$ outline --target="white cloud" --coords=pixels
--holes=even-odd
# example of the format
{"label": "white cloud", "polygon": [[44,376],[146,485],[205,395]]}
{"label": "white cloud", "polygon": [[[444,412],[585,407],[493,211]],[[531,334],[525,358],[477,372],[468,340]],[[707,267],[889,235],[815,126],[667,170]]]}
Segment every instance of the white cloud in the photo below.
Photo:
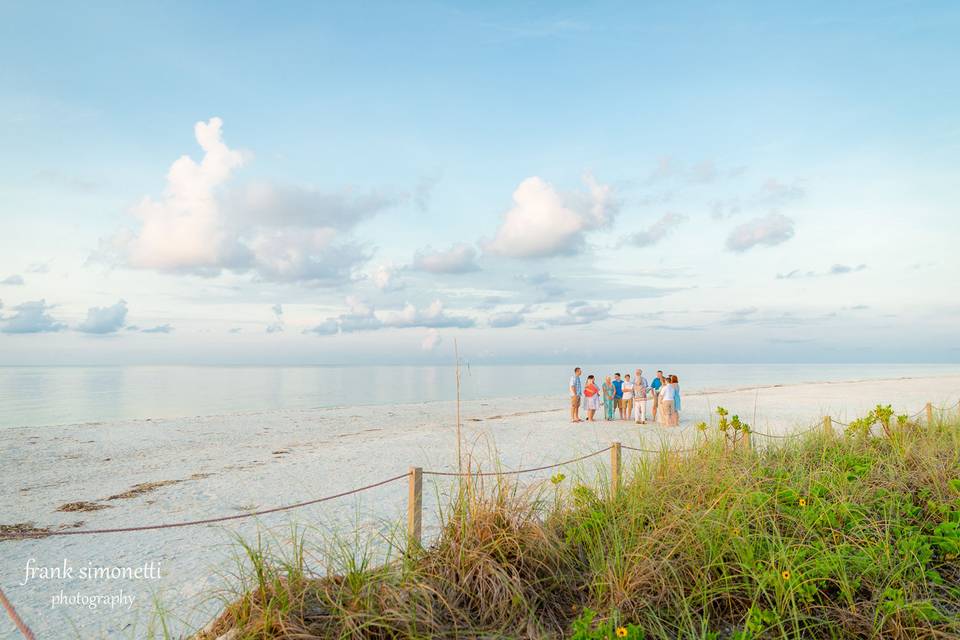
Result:
{"label": "white cloud", "polygon": [[182,156],[171,165],[167,175],[167,186],[162,200],[145,197],[131,212],[142,222],[139,231],[129,237],[126,250],[130,266],[163,270],[178,270],[219,269],[227,256],[237,253],[238,248],[232,245],[217,199],[217,191],[245,161],[242,152],[229,149],[221,138],[222,119],[214,117],[208,122],[199,122],[194,126],[195,137],[205,154],[199,164],[187,155]]}
{"label": "white cloud", "polygon": [[333,335],[341,332],[348,333],[360,331],[368,331],[380,329],[383,325],[382,321],[376,316],[374,308],[358,298],[350,296],[345,299],[349,309],[348,312],[325,320],[307,331],[321,335]]}
{"label": "white cloud", "polygon": [[397,269],[390,265],[379,265],[373,274],[372,279],[375,286],[382,291],[394,291],[403,289],[406,286],[401,282],[397,280]]}
{"label": "white cloud", "polygon": [[657,243],[661,240],[673,229],[687,220],[687,216],[677,213],[669,212],[664,215],[646,230],[641,232],[636,233],[630,236],[630,242],[637,247],[645,247],[653,245]]}
{"label": "white cloud", "polygon": [[101,242],[101,253],[131,267],[170,272],[188,272],[203,275],[216,275],[225,270],[253,273],[259,280],[301,282],[317,285],[337,285],[350,278],[354,269],[369,259],[367,250],[343,235],[357,223],[408,197],[379,191],[363,192],[350,188],[328,193],[309,188],[258,183],[232,189],[229,183],[237,169],[243,166],[250,156],[229,148],[222,140],[222,120],[212,117],[209,122],[199,122],[195,127],[196,139],[205,153],[199,163],[186,155],[175,161],[168,172],[166,189],[159,201],[146,196],[131,212],[140,222],[138,229],[124,230]]}
{"label": "white cloud", "polygon": [[349,187],[333,192],[327,192],[312,188],[289,185],[279,185],[261,181],[249,184],[229,194],[226,204],[237,221],[243,224],[254,226],[265,224],[272,227],[291,228],[327,228],[343,230],[352,228],[358,223],[375,215],[384,209],[397,204],[403,200],[404,196],[388,191],[374,190],[364,191]]}
{"label": "white cloud", "polygon": [[408,302],[402,311],[389,314],[382,318],[378,316],[373,306],[355,297],[348,297],[346,301],[349,308],[348,312],[325,320],[307,331],[321,335],[331,335],[341,332],[345,333],[376,330],[390,328],[441,328],[454,327],[465,328],[474,326],[474,319],[464,316],[447,314],[439,300],[434,301],[428,308],[419,309]]}
{"label": "white cloud", "polygon": [[513,194],[514,205],[504,216],[493,240],[484,244],[484,249],[490,253],[517,258],[534,258],[576,253],[582,249],[585,234],[591,231],[605,228],[610,225],[619,208],[609,186],[600,184],[589,174],[584,179],[590,194],[562,194],[539,177],[530,177],[521,182]]}
{"label": "white cloud", "polygon": [[794,220],[781,214],[772,213],[767,215],[753,219],[735,228],[727,238],[726,245],[729,250],[737,252],[744,252],[758,245],[771,246],[778,245],[792,238],[794,234]]}
{"label": "white cloud", "polygon": [[7,277],[0,281],[0,285],[4,285],[17,286],[24,285],[25,282],[22,276],[18,274],[14,274]]}
{"label": "white cloud", "polygon": [[412,264],[412,269],[438,274],[459,274],[478,270],[479,266],[475,263],[476,255],[476,250],[471,246],[464,243],[458,243],[444,251],[440,250],[435,251],[429,246],[416,252]]}
{"label": "white cloud", "polygon": [[437,329],[429,329],[421,342],[421,349],[425,351],[433,351],[442,343],[442,337]]}
{"label": "white cloud", "polygon": [[588,324],[597,321],[604,320],[610,317],[611,305],[594,304],[590,304],[585,301],[575,301],[567,304],[564,315],[545,319],[545,323],[553,325],[579,325]]}
{"label": "white cloud", "polygon": [[76,326],[76,330],[84,333],[97,334],[105,334],[114,333],[124,327],[128,310],[125,300],[121,300],[109,307],[92,307],[88,309],[85,320]]}
{"label": "white cloud", "polygon": [[11,334],[17,334],[55,332],[65,329],[66,325],[56,321],[49,313],[53,306],[47,305],[45,300],[41,300],[22,303],[11,308],[13,315],[0,318],[0,332]]}
{"label": "white cloud", "polygon": [[436,299],[428,308],[418,309],[408,302],[402,311],[387,318],[384,322],[384,326],[397,327],[429,327],[433,328],[456,327],[465,328],[473,326],[476,322],[471,318],[464,316],[453,316],[446,313],[442,303]]}

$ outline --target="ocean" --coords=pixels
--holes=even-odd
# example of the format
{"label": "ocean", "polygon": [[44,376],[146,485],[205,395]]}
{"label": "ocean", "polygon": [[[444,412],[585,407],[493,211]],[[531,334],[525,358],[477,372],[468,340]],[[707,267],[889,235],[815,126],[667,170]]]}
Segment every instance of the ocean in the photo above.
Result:
{"label": "ocean", "polygon": [[[305,409],[331,406],[400,404],[452,400],[456,398],[456,370],[452,366],[130,366],[0,367],[0,428],[41,426],[154,418],[166,418],[286,409]],[[658,367],[679,376],[684,392],[815,382],[960,374],[960,364],[662,364],[653,366],[640,365],[649,377]],[[461,398],[465,400],[553,395],[564,396],[572,367],[556,365],[462,365],[461,370]],[[634,371],[637,365],[583,364],[584,375]]]}

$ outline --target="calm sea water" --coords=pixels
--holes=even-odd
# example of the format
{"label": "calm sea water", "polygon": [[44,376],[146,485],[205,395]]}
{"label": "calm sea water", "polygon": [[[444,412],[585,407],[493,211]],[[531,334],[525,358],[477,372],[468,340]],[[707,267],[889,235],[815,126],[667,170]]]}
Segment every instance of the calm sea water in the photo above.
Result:
{"label": "calm sea water", "polygon": [[[421,367],[380,366],[374,367],[293,367],[133,366],[129,367],[0,367],[0,427],[36,426],[132,419],[206,415],[285,408],[308,408],[356,404],[412,403],[455,399],[455,369],[451,366]],[[960,365],[897,364],[797,365],[698,364],[660,365],[656,366],[677,374],[685,391],[833,380],[873,379],[933,375],[960,374]],[[564,394],[571,367],[554,365],[462,366],[462,399]],[[604,374],[636,368],[613,364],[583,365],[584,373]],[[641,365],[649,375],[655,369]]]}

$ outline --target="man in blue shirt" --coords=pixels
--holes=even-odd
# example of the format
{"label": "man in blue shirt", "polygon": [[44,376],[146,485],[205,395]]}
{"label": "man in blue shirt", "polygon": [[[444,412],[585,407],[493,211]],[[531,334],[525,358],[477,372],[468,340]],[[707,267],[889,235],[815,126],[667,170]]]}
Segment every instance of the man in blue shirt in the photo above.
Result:
{"label": "man in blue shirt", "polygon": [[581,367],[575,367],[574,374],[569,381],[569,390],[571,402],[570,408],[571,412],[571,422],[579,422],[583,421],[579,417],[579,411],[583,389],[581,378]]}
{"label": "man in blue shirt", "polygon": [[622,406],[623,394],[623,381],[620,373],[615,373],[613,383],[612,381],[615,391],[615,405],[619,410],[622,420],[623,416]]}
{"label": "man in blue shirt", "polygon": [[663,383],[663,374],[662,370],[658,370],[656,376],[650,386],[653,391],[653,396],[652,419],[656,422],[659,400],[659,391]]}

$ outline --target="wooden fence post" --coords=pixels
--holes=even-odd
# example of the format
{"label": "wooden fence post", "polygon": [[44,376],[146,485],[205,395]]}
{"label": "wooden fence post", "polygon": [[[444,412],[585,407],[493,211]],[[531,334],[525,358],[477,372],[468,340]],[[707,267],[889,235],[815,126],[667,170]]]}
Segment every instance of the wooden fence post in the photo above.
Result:
{"label": "wooden fence post", "polygon": [[621,479],[621,442],[613,442],[611,446],[611,493],[614,497],[619,491]]}
{"label": "wooden fence post", "polygon": [[743,432],[742,440],[745,450],[750,451],[751,449],[751,433],[749,429],[748,429]]}
{"label": "wooden fence post", "polygon": [[410,467],[408,478],[409,482],[408,505],[407,531],[408,535],[408,551],[422,546],[422,467]]}
{"label": "wooden fence post", "polygon": [[831,416],[828,415],[823,417],[823,429],[824,435],[829,436],[833,436],[832,420]]}
{"label": "wooden fence post", "polygon": [[933,407],[932,403],[928,402],[925,407],[926,412],[927,424],[928,427],[933,425]]}

